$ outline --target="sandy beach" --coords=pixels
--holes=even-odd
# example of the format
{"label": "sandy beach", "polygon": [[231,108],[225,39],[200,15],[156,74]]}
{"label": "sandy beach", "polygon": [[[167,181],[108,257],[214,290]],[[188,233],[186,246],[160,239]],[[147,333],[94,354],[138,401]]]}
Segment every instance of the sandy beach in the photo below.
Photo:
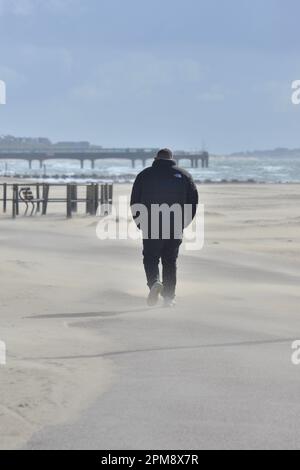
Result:
{"label": "sandy beach", "polygon": [[[212,355],[205,358],[206,366],[200,361],[190,368],[183,366],[186,382],[197,376],[200,384],[197,393],[199,400],[208,400],[207,409],[197,408],[195,414],[210,436],[203,437],[203,427],[197,440],[197,426],[189,416],[185,424],[186,440],[156,441],[152,428],[139,429],[139,440],[128,431],[128,439],[122,438],[118,448],[129,446],[173,445],[214,447],[214,442],[225,448],[235,445],[239,447],[295,447],[299,444],[294,434],[300,414],[298,400],[300,370],[291,364],[291,340],[300,338],[299,300],[300,264],[300,185],[236,185],[199,185],[201,202],[205,204],[205,248],[199,252],[182,252],[179,265],[178,306],[174,313],[148,309],[145,303],[146,289],[142,263],[140,242],[121,240],[99,241],[96,236],[97,219],[80,214],[68,221],[58,207],[46,217],[20,217],[14,220],[0,212],[0,257],[1,281],[0,312],[0,339],[7,345],[7,366],[1,366],[0,449],[13,449],[27,446],[34,448],[59,447],[48,438],[39,438],[45,428],[73,424],[97,402],[101,405],[102,396],[108,401],[112,390],[124,391],[124,403],[118,394],[117,400],[122,408],[131,405],[124,373],[129,365],[115,358],[116,352],[196,346],[211,344],[254,342],[255,358],[246,347],[240,355],[235,349],[210,348]],[[134,379],[144,381],[138,374],[147,367],[151,376],[153,366],[145,357],[145,363],[141,359],[135,364]],[[100,445],[92,431],[89,439],[76,442],[79,447],[94,448]],[[261,349],[255,342],[280,342],[279,349]],[[115,186],[115,198],[129,193],[130,185]],[[178,398],[171,393],[167,407],[175,408],[179,403]],[[274,432],[267,442],[262,423]],[[123,428],[116,416],[112,416],[112,428]],[[194,398],[189,394],[179,402],[183,407]],[[222,402],[222,410],[217,419],[212,412]],[[236,393],[235,404],[228,405],[230,393]],[[226,438],[226,425],[232,437],[230,444]],[[183,359],[177,351],[179,370]],[[257,402],[257,417],[252,413]],[[251,388],[256,378],[257,390]],[[215,401],[210,408],[208,397]],[[248,387],[247,392],[242,387],[242,382]]]}

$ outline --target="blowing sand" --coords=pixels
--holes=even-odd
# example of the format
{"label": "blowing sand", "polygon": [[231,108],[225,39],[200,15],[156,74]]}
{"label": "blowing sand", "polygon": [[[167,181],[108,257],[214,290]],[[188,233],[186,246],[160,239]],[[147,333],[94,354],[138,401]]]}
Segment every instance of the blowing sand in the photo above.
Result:
{"label": "blowing sand", "polygon": [[[0,301],[0,339],[7,344],[7,366],[0,366],[0,449],[22,448],[32,435],[44,427],[74,420],[104,393],[108,394],[118,375],[113,358],[104,356],[124,341],[122,324],[115,323],[114,341],[106,334],[105,322],[121,311],[130,313],[144,310],[146,290],[140,254],[140,243],[132,241],[98,241],[95,231],[97,219],[79,215],[67,221],[62,214],[49,211],[48,217],[20,218],[13,220],[0,213],[0,268],[1,272]],[[299,308],[300,250],[300,185],[223,185],[204,185],[199,187],[201,199],[205,206],[205,248],[200,252],[183,252],[179,272],[178,303],[183,312],[186,299],[202,311],[218,310],[220,319],[223,311],[235,317],[237,329],[240,323],[251,332],[255,318],[264,317],[262,328],[266,333],[271,329],[273,334],[290,336],[294,330],[295,340],[300,336]],[[94,318],[103,322],[103,328],[92,329],[86,327],[86,322]],[[143,342],[142,331],[132,331],[132,342]],[[116,187],[116,195],[129,194],[130,188],[126,185]]]}

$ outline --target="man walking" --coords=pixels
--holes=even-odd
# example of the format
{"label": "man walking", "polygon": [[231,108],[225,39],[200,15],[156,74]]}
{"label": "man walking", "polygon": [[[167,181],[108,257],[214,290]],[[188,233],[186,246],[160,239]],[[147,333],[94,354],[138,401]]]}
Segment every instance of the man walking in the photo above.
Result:
{"label": "man walking", "polygon": [[[183,236],[183,231],[192,221],[196,214],[198,202],[198,192],[195,184],[190,174],[177,166],[170,149],[162,149],[158,153],[152,166],[141,172],[137,177],[134,184],[131,197],[131,203],[132,213],[138,227],[143,233],[143,249],[144,265],[148,284],[150,291],[148,298],[148,305],[153,306],[157,304],[160,294],[164,299],[164,306],[169,307],[175,306],[175,294],[177,278],[177,260]],[[162,284],[160,280],[159,263],[161,259],[162,265]]]}

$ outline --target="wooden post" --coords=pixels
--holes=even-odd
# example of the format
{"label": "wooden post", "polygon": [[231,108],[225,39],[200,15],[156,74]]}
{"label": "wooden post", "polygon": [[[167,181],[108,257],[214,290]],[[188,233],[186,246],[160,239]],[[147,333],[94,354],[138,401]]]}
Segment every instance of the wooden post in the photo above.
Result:
{"label": "wooden post", "polygon": [[111,203],[113,203],[113,198],[114,190],[113,192],[114,188],[113,184],[111,184],[110,187],[110,193]]}
{"label": "wooden post", "polygon": [[99,186],[100,185],[96,184],[94,186],[94,214],[92,215],[97,215],[97,213],[99,205]]}
{"label": "wooden post", "polygon": [[103,216],[107,216],[108,214],[108,186],[109,185],[105,184],[103,185],[102,186],[102,206],[101,215]]}
{"label": "wooden post", "polygon": [[71,190],[71,204],[72,212],[77,212],[78,208],[77,197],[77,186],[76,184],[72,184],[71,187],[70,192]]}
{"label": "wooden post", "polygon": [[15,205],[16,207],[15,208],[16,216],[19,216],[19,187],[18,185],[14,185],[16,186],[16,190]]}
{"label": "wooden post", "polygon": [[105,204],[104,203],[104,186],[105,185],[101,184],[101,195],[100,197],[101,201],[101,205]]}
{"label": "wooden post", "polygon": [[67,191],[67,218],[72,218],[72,185],[68,184],[67,185],[66,187]]}
{"label": "wooden post", "polygon": [[7,183],[4,183],[3,186],[3,212],[6,213],[7,207]]}
{"label": "wooden post", "polygon": [[87,215],[90,214],[91,206],[91,187],[92,186],[88,185],[86,187],[86,213]]}
{"label": "wooden post", "polygon": [[38,182],[36,185],[36,197],[38,201],[37,204],[37,211],[35,212],[39,213],[40,211],[40,186]]}
{"label": "wooden post", "polygon": [[17,185],[13,185],[13,189],[12,206],[12,215],[13,219],[15,219],[17,214],[17,207],[18,191],[18,187]]}
{"label": "wooden post", "polygon": [[102,216],[104,200],[104,187],[102,183],[99,188],[99,202],[98,206],[99,212],[97,213]]}
{"label": "wooden post", "polygon": [[48,203],[49,193],[49,184],[44,183],[43,186],[43,204],[42,213],[43,217],[45,214],[46,216]]}
{"label": "wooden post", "polygon": [[109,186],[109,199],[110,213],[110,215],[112,211],[113,197],[113,186],[111,183]]}
{"label": "wooden post", "polygon": [[97,213],[99,202],[99,193],[98,184],[93,184],[88,185],[87,198],[87,213],[90,215],[96,215]]}

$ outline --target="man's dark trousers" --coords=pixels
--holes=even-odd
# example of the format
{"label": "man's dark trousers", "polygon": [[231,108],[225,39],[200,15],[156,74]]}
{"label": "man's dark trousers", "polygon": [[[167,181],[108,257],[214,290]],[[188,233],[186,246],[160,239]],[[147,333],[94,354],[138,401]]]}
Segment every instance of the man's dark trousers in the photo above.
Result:
{"label": "man's dark trousers", "polygon": [[161,259],[163,269],[162,276],[164,289],[163,290],[163,297],[173,299],[175,298],[175,294],[177,278],[177,260],[181,243],[182,245],[182,240],[176,239],[144,239],[143,246],[144,265],[147,278],[148,285],[150,289],[156,282],[160,281],[159,268],[159,263]]}

